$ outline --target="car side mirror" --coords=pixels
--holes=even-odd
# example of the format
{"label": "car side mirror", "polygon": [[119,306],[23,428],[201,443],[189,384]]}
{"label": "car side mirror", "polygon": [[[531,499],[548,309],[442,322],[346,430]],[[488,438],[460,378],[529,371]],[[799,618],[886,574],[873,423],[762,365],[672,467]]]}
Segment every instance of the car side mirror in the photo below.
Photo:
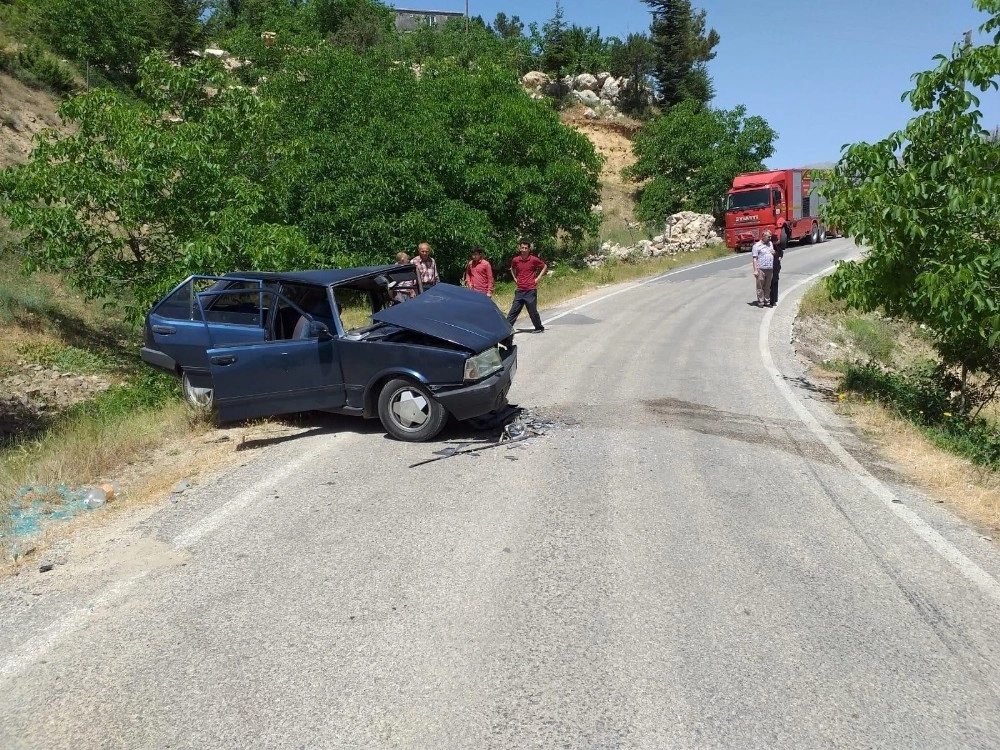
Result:
{"label": "car side mirror", "polygon": [[334,338],[328,326],[324,323],[316,321],[311,321],[309,329],[309,337],[325,341]]}

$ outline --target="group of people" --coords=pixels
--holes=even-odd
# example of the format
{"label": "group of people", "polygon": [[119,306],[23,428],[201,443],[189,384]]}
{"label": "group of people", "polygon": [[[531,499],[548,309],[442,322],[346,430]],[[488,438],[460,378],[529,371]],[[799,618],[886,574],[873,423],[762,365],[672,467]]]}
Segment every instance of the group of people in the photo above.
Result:
{"label": "group of people", "polygon": [[751,250],[754,276],[756,284],[756,307],[772,307],[777,304],[780,269],[784,251],[780,244],[775,245],[772,240],[772,232],[766,228],[762,233],[760,240],[754,244]]}
{"label": "group of people", "polygon": [[[545,331],[537,309],[537,285],[547,271],[547,264],[533,252],[532,242],[522,238],[518,245],[518,252],[511,261],[510,270],[516,285],[515,296],[506,318],[512,327],[525,306],[536,333]],[[492,264],[487,260],[481,247],[477,246],[472,249],[470,259],[467,263],[462,282],[464,286],[492,298],[494,290],[494,278]],[[417,254],[412,261],[416,268],[422,286],[425,291],[441,282],[429,243],[423,242],[418,245]],[[398,282],[393,289],[393,301],[400,302],[416,294],[415,283],[411,282]],[[409,255],[403,251],[396,255],[396,264],[406,264],[411,262]]]}

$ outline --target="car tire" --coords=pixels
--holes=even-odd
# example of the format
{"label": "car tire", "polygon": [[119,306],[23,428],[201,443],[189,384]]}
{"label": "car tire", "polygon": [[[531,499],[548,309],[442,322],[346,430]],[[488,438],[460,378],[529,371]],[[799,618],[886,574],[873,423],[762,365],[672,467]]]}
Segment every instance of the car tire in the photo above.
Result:
{"label": "car tire", "polygon": [[201,413],[210,414],[214,407],[214,389],[197,387],[192,384],[187,373],[183,372],[181,378],[181,383],[184,399],[189,406]]}
{"label": "car tire", "polygon": [[392,379],[381,390],[378,401],[378,415],[385,429],[392,437],[402,441],[419,442],[430,440],[440,433],[447,421],[448,412],[430,393],[423,385],[407,379]]}

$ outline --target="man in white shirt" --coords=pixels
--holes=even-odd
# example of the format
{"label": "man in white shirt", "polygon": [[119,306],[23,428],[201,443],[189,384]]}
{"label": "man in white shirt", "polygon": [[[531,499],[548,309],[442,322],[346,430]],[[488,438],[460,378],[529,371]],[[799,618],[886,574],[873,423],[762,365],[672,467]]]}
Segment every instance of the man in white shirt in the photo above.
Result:
{"label": "man in white shirt", "polygon": [[762,308],[771,306],[770,294],[774,259],[774,250],[771,240],[771,231],[766,229],[762,233],[761,239],[753,245],[752,250],[753,271],[756,282],[757,305]]}

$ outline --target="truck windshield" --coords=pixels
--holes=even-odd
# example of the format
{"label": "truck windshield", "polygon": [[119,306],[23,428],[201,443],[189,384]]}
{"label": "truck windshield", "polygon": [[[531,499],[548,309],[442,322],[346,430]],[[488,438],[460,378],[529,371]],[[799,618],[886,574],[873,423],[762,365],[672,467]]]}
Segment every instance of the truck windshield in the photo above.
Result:
{"label": "truck windshield", "polygon": [[766,188],[729,193],[727,201],[726,211],[763,208],[770,205],[770,190]]}

